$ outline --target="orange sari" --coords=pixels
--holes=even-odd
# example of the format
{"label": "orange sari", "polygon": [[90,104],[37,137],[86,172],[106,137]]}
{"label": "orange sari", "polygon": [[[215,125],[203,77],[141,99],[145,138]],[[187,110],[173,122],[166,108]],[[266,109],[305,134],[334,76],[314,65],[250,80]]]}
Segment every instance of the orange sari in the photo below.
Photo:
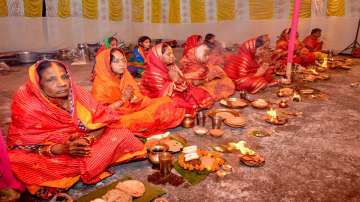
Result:
{"label": "orange sari", "polygon": [[131,86],[135,90],[134,95],[135,99],[131,103],[127,102],[117,109],[120,115],[120,120],[116,125],[119,127],[127,128],[138,135],[143,137],[147,137],[153,134],[164,132],[167,129],[177,127],[181,122],[185,113],[184,109],[176,108],[170,97],[161,97],[152,99],[141,94],[139,86],[127,69],[119,80],[112,72],[110,65],[110,50],[105,50],[96,57],[96,75],[93,84],[92,93],[96,100],[101,103],[107,105],[111,104],[119,100],[121,100],[123,91],[127,86]]}
{"label": "orange sari", "polygon": [[203,81],[203,84],[197,86],[207,91],[212,97],[215,101],[231,96],[235,90],[235,86],[231,79],[227,76],[221,67],[215,64],[209,63],[209,60],[205,63],[200,62],[195,53],[198,46],[189,50],[184,57],[180,60],[180,64],[183,65],[181,69],[186,79],[197,81]]}
{"label": "orange sari", "polygon": [[135,158],[144,157],[146,153],[144,149],[144,145],[126,129],[119,129],[105,128],[104,132],[97,139],[91,146],[91,155],[86,157],[75,157],[68,155],[43,156],[34,151],[34,147],[43,145],[59,143],[60,144],[65,143],[72,135],[87,136],[89,131],[99,129],[119,120],[119,115],[114,111],[97,103],[88,92],[80,88],[71,80],[70,107],[70,112],[69,112],[52,103],[43,93],[39,85],[39,78],[36,69],[39,65],[35,64],[29,68],[29,79],[24,85],[19,88],[14,97],[12,105],[12,122],[9,128],[8,144],[11,149],[9,153],[12,168],[16,175],[26,186],[30,192],[34,194],[38,192],[40,188],[47,187],[50,189],[68,189],[80,179],[85,183],[92,184],[110,175],[106,170],[110,165],[123,162]]}

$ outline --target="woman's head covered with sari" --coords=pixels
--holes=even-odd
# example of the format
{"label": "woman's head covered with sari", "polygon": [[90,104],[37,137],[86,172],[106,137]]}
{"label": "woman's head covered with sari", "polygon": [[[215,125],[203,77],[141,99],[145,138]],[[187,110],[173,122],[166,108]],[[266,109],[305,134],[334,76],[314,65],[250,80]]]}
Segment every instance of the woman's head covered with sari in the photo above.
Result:
{"label": "woman's head covered with sari", "polygon": [[159,97],[165,95],[169,87],[173,82],[169,76],[168,71],[170,66],[174,66],[176,58],[175,57],[172,48],[168,44],[164,43],[160,43],[150,49],[147,59],[149,60],[146,66],[144,74],[141,81],[141,90],[144,95],[151,97]]}
{"label": "woman's head covered with sari", "polygon": [[195,47],[200,45],[202,42],[202,36],[200,35],[193,35],[189,36],[186,40],[185,45],[184,43],[184,48],[183,55],[187,55],[185,54],[191,49]]}
{"label": "woman's head covered with sari", "polygon": [[[13,98],[12,109],[12,122],[9,128],[9,145],[13,145],[20,144],[20,145],[37,144],[47,141],[54,140],[54,142],[62,142],[69,138],[68,135],[78,130],[80,132],[88,129],[92,130],[100,128],[111,122],[118,120],[116,113],[109,109],[98,106],[97,102],[87,92],[76,85],[71,76],[68,66],[64,63],[54,60],[42,60],[33,65],[29,69],[29,80],[22,86],[18,90]],[[57,132],[61,133],[61,135],[53,135]]]}
{"label": "woman's head covered with sari", "polygon": [[134,96],[140,99],[142,96],[139,89],[137,82],[133,78],[129,71],[127,69],[127,61],[124,53],[122,49],[116,48],[106,50],[97,56],[96,65],[96,73],[95,78],[93,84],[92,93],[96,100],[103,104],[111,104],[122,99],[123,95],[123,91],[126,87],[131,86],[134,90]]}

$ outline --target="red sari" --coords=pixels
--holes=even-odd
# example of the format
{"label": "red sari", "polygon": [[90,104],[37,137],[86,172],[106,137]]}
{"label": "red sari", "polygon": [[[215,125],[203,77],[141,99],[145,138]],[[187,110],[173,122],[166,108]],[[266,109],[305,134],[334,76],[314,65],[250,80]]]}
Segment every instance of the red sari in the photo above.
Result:
{"label": "red sari", "polygon": [[310,35],[306,37],[303,41],[304,46],[310,51],[313,52],[318,52],[322,50],[322,45],[323,45],[321,41],[316,37],[312,35]]}
{"label": "red sari", "polygon": [[[315,63],[316,58],[314,54],[310,52],[307,48],[304,48],[299,40],[296,40],[295,43],[295,49],[294,47],[295,54],[293,59],[293,63],[302,65],[302,66],[306,67]],[[280,38],[276,43],[276,49],[273,58],[277,58],[276,59],[282,68],[285,68],[287,64],[287,54],[285,54],[279,57],[277,56],[280,52],[281,53],[287,52],[288,48],[288,40],[284,38]]]}
{"label": "red sari", "polygon": [[[183,76],[183,74],[179,68],[175,65],[168,67],[163,63],[161,59],[162,55],[161,51],[163,44],[158,44],[149,51],[148,57],[148,61],[147,66],[141,81],[141,90],[144,95],[154,98],[164,96],[168,96],[172,98],[177,107],[185,108],[186,112],[193,114],[197,110],[204,108],[208,108],[213,105],[214,101],[210,94],[203,89],[192,85],[191,82],[186,80]],[[177,72],[180,78],[178,81],[173,81],[169,76],[169,68]]]}
{"label": "red sari", "polygon": [[215,64],[211,63],[209,59],[204,63],[200,62],[200,61],[196,55],[196,50],[200,47],[195,47],[188,51],[186,55],[180,60],[181,67],[181,71],[183,72],[185,78],[190,79],[188,80],[199,81],[203,83],[197,86],[207,91],[212,97],[216,101],[230,96],[234,93],[235,87],[234,83],[232,81],[226,74],[221,67]]}
{"label": "red sari", "polygon": [[184,45],[183,55],[186,55],[189,50],[197,46],[201,39],[201,36],[199,35],[192,35],[188,37]]}
{"label": "red sari", "polygon": [[117,129],[105,128],[104,132],[91,146],[91,155],[86,157],[75,157],[67,155],[44,156],[23,147],[29,148],[39,145],[45,145],[59,143],[65,143],[72,135],[87,136],[89,131],[101,128],[119,120],[119,115],[114,111],[97,103],[88,92],[80,88],[72,81],[71,84],[70,103],[71,107],[69,112],[52,103],[42,92],[39,85],[39,78],[36,69],[39,65],[35,64],[29,68],[29,79],[16,93],[13,99],[12,108],[12,122],[9,128],[8,144],[13,149],[9,151],[9,155],[12,167],[16,175],[26,186],[30,192],[34,194],[42,187],[48,187],[60,189],[68,189],[80,179],[85,183],[92,184],[110,175],[106,170],[111,164],[127,161],[134,158],[142,157],[146,154],[143,144],[126,129]]}
{"label": "red sari", "polygon": [[255,59],[256,48],[255,46],[256,42],[256,38],[244,42],[239,49],[238,53],[227,58],[227,62],[225,63],[224,70],[229,77],[234,81],[237,90],[245,90],[251,93],[255,93],[264,88],[271,82],[273,81],[272,75],[272,71],[270,68],[263,76],[254,76],[260,66]]}

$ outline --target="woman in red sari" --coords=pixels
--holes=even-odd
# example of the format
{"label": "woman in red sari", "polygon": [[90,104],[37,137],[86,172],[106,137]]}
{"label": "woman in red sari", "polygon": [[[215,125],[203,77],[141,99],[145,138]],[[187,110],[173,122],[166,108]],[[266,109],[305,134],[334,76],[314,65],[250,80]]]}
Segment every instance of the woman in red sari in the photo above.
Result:
{"label": "woman in red sari", "polygon": [[182,72],[175,64],[175,57],[171,48],[168,44],[161,43],[151,49],[148,55],[148,63],[141,81],[141,90],[143,94],[152,98],[167,96],[171,97],[177,107],[185,108],[187,113],[194,114],[198,110],[211,107],[215,101],[210,94],[204,89],[192,85],[191,81],[187,80]]}
{"label": "woman in red sari", "polygon": [[35,194],[43,198],[48,198],[57,192],[67,190],[80,179],[87,184],[93,184],[110,175],[106,170],[110,165],[145,156],[144,145],[126,129],[114,129],[106,126],[119,120],[119,116],[115,111],[96,102],[89,93],[77,86],[72,80],[68,69],[65,64],[58,61],[40,61],[29,68],[29,79],[15,94],[12,105],[12,122],[9,128],[8,142],[10,159],[12,168],[16,175],[26,186],[30,193]]}
{"label": "woman in red sari", "polygon": [[180,60],[181,68],[185,78],[191,81],[194,85],[199,87],[207,91],[212,97],[216,101],[230,96],[234,93],[235,87],[234,83],[232,81],[226,74],[220,66],[215,64],[209,63],[209,54],[210,50],[207,45],[203,44],[189,50],[185,56]]}
{"label": "woman in red sari", "polygon": [[183,55],[186,55],[189,50],[201,44],[202,42],[202,36],[200,35],[192,35],[188,37],[184,45]]}
{"label": "woman in red sari", "polygon": [[[287,62],[288,45],[289,35],[291,30],[289,29],[284,29],[276,43],[276,49],[272,58],[277,61],[278,65],[282,69],[286,68]],[[293,61],[295,64],[299,64],[305,67],[309,66],[310,65],[315,64],[315,55],[308,50],[308,49],[304,47],[298,39],[298,34],[295,42],[295,46],[294,51],[295,51]]]}
{"label": "woman in red sari", "polygon": [[278,81],[273,80],[272,76],[273,70],[271,64],[271,54],[269,46],[270,40],[268,35],[263,35],[244,42],[239,49],[238,53],[236,55],[230,56],[224,66],[224,70],[227,74],[234,82],[237,90],[245,90],[251,93],[255,93],[262,89],[266,88],[267,86],[276,84]]}
{"label": "woman in red sari", "polygon": [[184,113],[184,109],[180,109],[175,107],[170,97],[161,97],[152,99],[141,94],[138,84],[127,69],[127,62],[124,53],[121,49],[112,49],[110,50],[105,50],[97,56],[96,67],[96,75],[93,84],[92,93],[95,99],[99,102],[114,108],[120,115],[120,120],[116,125],[126,128],[142,137],[147,137],[151,135],[161,133],[170,128],[174,128],[180,124],[183,118]]}

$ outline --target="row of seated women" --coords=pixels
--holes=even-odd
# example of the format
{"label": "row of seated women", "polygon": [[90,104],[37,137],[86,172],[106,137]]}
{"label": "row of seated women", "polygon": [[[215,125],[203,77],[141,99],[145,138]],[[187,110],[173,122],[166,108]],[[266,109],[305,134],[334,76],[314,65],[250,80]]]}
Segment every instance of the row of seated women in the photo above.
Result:
{"label": "row of seated women", "polygon": [[76,84],[67,65],[59,61],[40,61],[29,68],[29,79],[15,94],[12,105],[12,121],[9,128],[8,139],[9,155],[12,169],[17,178],[25,185],[29,192],[48,199],[57,192],[65,191],[80,180],[87,184],[93,184],[112,174],[106,171],[109,166],[132,160],[146,158],[146,151],[142,142],[137,137],[148,137],[179,125],[186,113],[194,115],[197,111],[211,107],[216,101],[232,95],[236,89],[246,89],[250,92],[255,92],[274,82],[271,76],[271,54],[269,54],[269,38],[265,35],[245,42],[239,50],[239,54],[232,57],[239,65],[230,65],[236,63],[226,62],[224,71],[217,58],[212,58],[212,51],[207,44],[198,44],[186,50],[179,66],[175,64],[176,59],[171,47],[164,43],[157,44],[149,50],[146,59],[146,63],[140,85],[129,72],[126,56],[121,49],[111,48],[100,51],[96,58],[95,75],[91,94]]}

